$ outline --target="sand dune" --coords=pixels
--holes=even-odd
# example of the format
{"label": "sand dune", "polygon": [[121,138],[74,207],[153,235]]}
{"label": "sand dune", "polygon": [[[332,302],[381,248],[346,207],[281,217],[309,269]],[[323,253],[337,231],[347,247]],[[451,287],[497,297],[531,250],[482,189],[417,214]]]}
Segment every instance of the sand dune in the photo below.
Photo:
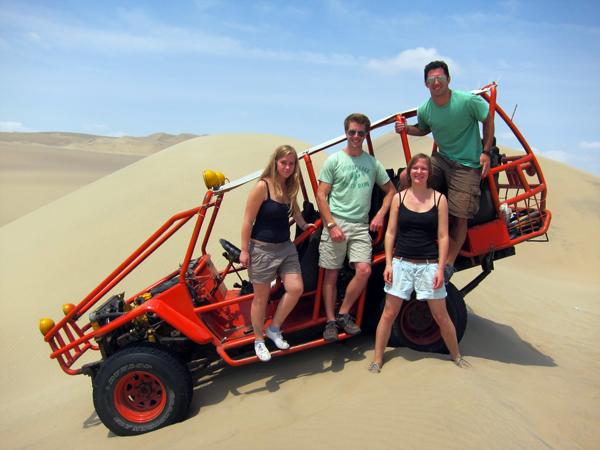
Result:
{"label": "sand dune", "polygon": [[118,138],[84,134],[55,132],[41,133],[12,133],[0,132],[0,227],[37,209],[61,197],[145,157],[176,144],[198,136],[191,134],[170,135],[165,133],[156,133],[146,137],[134,137],[126,136]]}
{"label": "sand dune", "polygon": [[[94,413],[89,377],[67,377],[49,357],[49,350],[36,326],[40,317],[60,318],[62,303],[79,301],[171,215],[198,206],[204,194],[202,169],[220,170],[231,180],[263,167],[276,145],[289,143],[301,151],[310,145],[289,138],[262,135],[232,134],[191,139],[145,158],[73,192],[0,228],[0,361],[0,434],[4,448],[75,448],[93,444],[95,448],[232,448],[332,448],[491,449],[600,448],[600,395],[600,276],[600,179],[557,162],[541,159],[549,189],[548,208],[554,213],[548,243],[525,243],[518,246],[516,256],[496,262],[496,270],[466,298],[470,315],[461,350],[475,368],[471,371],[460,370],[448,362],[445,355],[419,353],[403,348],[387,350],[383,372],[376,376],[365,370],[373,355],[374,338],[367,336],[235,369],[218,362],[196,377],[194,396],[189,415],[184,422],[135,438],[118,438],[109,433]],[[186,226],[166,249],[153,256],[136,276],[118,286],[128,292],[155,280],[177,267],[191,230]],[[227,195],[213,236],[239,243],[239,225],[250,184]],[[376,140],[376,152],[386,167],[403,166],[398,137],[389,133]],[[454,283],[460,288],[477,274],[476,269],[455,274]],[[430,138],[411,139],[413,151],[431,150]],[[221,254],[215,238],[207,250],[214,255]],[[327,155],[319,154],[314,159],[318,170]],[[224,265],[215,255],[214,261],[221,269]]]}

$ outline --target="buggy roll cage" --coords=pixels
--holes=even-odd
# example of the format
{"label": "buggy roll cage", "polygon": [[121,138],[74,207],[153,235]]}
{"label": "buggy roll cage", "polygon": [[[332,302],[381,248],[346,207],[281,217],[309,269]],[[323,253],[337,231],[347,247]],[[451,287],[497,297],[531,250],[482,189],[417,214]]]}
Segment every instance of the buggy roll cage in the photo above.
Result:
{"label": "buggy roll cage", "polygon": [[[237,365],[253,362],[257,357],[234,360],[227,355],[226,350],[251,343],[254,337],[242,335],[237,331],[219,333],[207,326],[201,315],[218,309],[232,307],[251,300],[254,295],[226,289],[223,281],[229,273],[245,269],[229,259],[226,269],[217,271],[205,249],[211,235],[225,194],[259,177],[261,170],[219,187],[208,190],[200,206],[173,216],[77,305],[67,304],[63,306],[64,318],[56,325],[49,319],[40,320],[40,329],[52,351],[50,357],[57,360],[61,368],[69,375],[90,374],[86,366],[75,370],[72,365],[88,350],[102,350],[91,341],[134,321],[142,321],[146,314],[154,314],[190,339],[200,344],[213,343],[219,354],[228,364]],[[473,266],[480,264],[484,256],[546,234],[552,215],[546,208],[546,184],[538,162],[530,147],[511,119],[496,103],[496,83],[472,92],[489,102],[491,114],[498,114],[516,136],[525,151],[525,155],[502,157],[501,164],[492,168],[486,176],[495,210],[493,220],[469,228],[467,239],[459,256],[472,260]],[[181,267],[154,284],[124,301],[128,310],[101,326],[90,317],[90,322],[80,327],[77,322],[100,300],[193,217],[197,219]],[[343,135],[299,153],[299,160],[304,160],[311,189],[316,194],[318,183],[310,156],[347,140]],[[317,291],[305,292],[303,296],[314,295],[315,299],[312,320],[308,323],[294,325],[287,331],[293,331],[323,323],[325,319],[319,317],[323,271],[320,270]],[[175,277],[179,280],[171,289],[180,291],[181,295],[169,297],[169,302],[160,302],[166,293],[158,293],[140,305],[133,301],[140,297],[149,296],[150,291]],[[392,124],[400,117],[411,118],[418,114],[415,108],[388,116],[372,124],[371,131]],[[199,284],[197,290],[206,302],[198,306],[192,302],[186,280],[192,276]],[[196,260],[192,259],[209,209],[212,210],[201,245],[201,255]],[[412,158],[407,137],[404,130],[400,136],[406,163]],[[321,339],[290,348],[289,353],[326,343]],[[366,289],[357,302],[357,325],[361,323]],[[316,231],[310,228],[293,241],[297,246]],[[305,181],[300,170],[300,189],[305,200],[309,199]],[[374,254],[373,265],[385,262],[385,254]],[[370,132],[366,138],[369,153],[375,156]],[[377,246],[383,238],[385,230],[381,229],[372,245]],[[504,202],[511,210],[510,216],[503,214],[500,207]],[[282,281],[278,280],[271,293],[279,289]],[[314,225],[323,226],[320,218]],[[341,333],[340,339],[348,337]]]}

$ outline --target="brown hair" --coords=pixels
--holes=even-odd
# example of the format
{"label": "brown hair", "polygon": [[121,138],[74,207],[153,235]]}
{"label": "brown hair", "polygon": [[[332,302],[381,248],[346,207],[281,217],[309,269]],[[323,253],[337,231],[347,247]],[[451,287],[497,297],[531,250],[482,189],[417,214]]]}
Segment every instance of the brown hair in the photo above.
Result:
{"label": "brown hair", "polygon": [[292,147],[288,145],[281,145],[273,153],[267,166],[260,177],[259,179],[268,178],[272,181],[276,196],[282,196],[283,194],[282,188],[278,181],[277,172],[277,161],[283,157],[290,155],[294,155],[295,159],[295,165],[294,172],[287,178],[285,182],[287,189],[287,194],[290,200],[290,217],[294,216],[299,211],[295,211],[296,199],[299,188],[299,172],[300,174],[299,162],[296,150]]}
{"label": "brown hair", "polygon": [[433,170],[431,160],[429,156],[423,153],[419,153],[412,157],[408,164],[406,170],[407,172],[406,177],[410,187],[412,185],[412,181],[410,176],[411,170],[414,165],[417,161],[425,158],[428,170],[427,186],[429,187],[429,183],[433,175]]}
{"label": "brown hair", "polygon": [[348,131],[350,123],[353,122],[361,125],[365,125],[365,131],[367,134],[370,130],[371,123],[369,119],[366,115],[358,113],[353,113],[346,118],[344,122],[344,127],[345,131]]}

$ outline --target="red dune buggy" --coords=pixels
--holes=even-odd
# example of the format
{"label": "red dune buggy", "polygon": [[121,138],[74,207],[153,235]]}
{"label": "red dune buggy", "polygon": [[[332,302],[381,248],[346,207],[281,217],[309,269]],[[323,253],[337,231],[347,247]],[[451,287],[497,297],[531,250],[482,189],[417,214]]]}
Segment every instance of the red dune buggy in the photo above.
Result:
{"label": "red dune buggy", "polygon": [[[222,269],[216,266],[216,259],[205,251],[227,193],[259,177],[258,172],[224,185],[222,176],[208,172],[205,177],[208,189],[200,206],[172,217],[84,299],[77,305],[63,305],[65,316],[56,326],[49,318],[40,320],[40,329],[52,350],[51,356],[66,373],[91,375],[93,383],[93,399],[98,417],[116,435],[137,435],[183,420],[192,399],[192,379],[188,363],[219,358],[234,366],[255,362],[250,312],[253,296],[251,284],[240,277],[245,269],[239,264],[239,248],[221,239],[225,258]],[[491,113],[501,117],[523,146],[523,155],[506,157],[495,149],[492,168],[483,183],[480,212],[469,224],[468,235],[455,266],[459,271],[478,266],[483,270],[460,291],[451,282],[448,286],[447,308],[456,328],[459,342],[467,327],[467,311],[463,298],[493,270],[494,261],[515,254],[515,244],[546,235],[552,217],[546,206],[546,185],[539,164],[529,146],[512,121],[496,103],[496,88],[495,83],[475,92],[489,102]],[[310,156],[345,141],[343,136],[302,152],[299,156],[303,162],[301,190],[304,200],[303,217],[318,226],[317,230],[297,231],[295,241],[299,253],[305,290],[298,303],[283,325],[283,331],[292,348],[286,351],[272,349],[274,357],[326,344],[321,335],[326,319],[322,302],[323,271],[318,268],[318,246],[323,223],[309,200],[308,189],[316,193],[318,181]],[[195,226],[180,268],[135,295],[115,295],[105,298],[111,289],[191,219],[195,219]],[[447,350],[426,303],[413,300],[404,304],[393,329],[389,346],[406,346],[419,351],[443,352]],[[384,229],[373,237],[373,272],[367,287],[354,306],[355,322],[367,332],[376,328],[384,297],[382,275],[385,263],[383,244]],[[279,279],[272,289],[265,320],[269,324],[284,289]],[[349,266],[344,268],[338,278],[338,296],[343,299],[345,287],[352,276]],[[100,353],[98,361],[76,367],[77,359],[90,350]],[[383,199],[383,192],[377,186],[372,197],[372,211],[377,211]],[[393,115],[372,124],[372,130],[393,125],[397,116]],[[242,281],[229,290],[223,282],[228,277],[238,277]],[[405,133],[402,141],[406,162],[412,157]],[[376,156],[372,139],[367,135],[368,152]],[[414,108],[401,114],[407,118],[417,116]],[[389,170],[392,180],[398,183],[399,171]],[[351,337],[342,332],[340,340]]]}

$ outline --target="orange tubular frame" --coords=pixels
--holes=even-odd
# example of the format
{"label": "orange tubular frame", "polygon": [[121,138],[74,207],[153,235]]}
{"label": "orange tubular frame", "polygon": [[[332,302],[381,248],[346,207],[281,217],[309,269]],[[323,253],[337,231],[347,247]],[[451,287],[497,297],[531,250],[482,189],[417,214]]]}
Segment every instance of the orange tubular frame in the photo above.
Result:
{"label": "orange tubular frame", "polygon": [[[53,351],[50,358],[56,358],[64,372],[73,375],[81,372],[69,368],[88,349],[98,350],[98,347],[88,342],[93,338],[111,331],[145,313],[153,311],[168,322],[184,324],[187,319],[176,309],[172,311],[159,306],[153,299],[143,305],[137,307],[128,313],[95,331],[85,334],[84,331],[90,328],[89,324],[81,329],[75,322],[119,282],[128,275],[159,247],[195,215],[199,214],[193,238],[189,245],[186,257],[189,265],[188,255],[191,255],[207,209],[216,205],[210,203],[213,193],[208,191],[204,199],[202,206],[173,216],[83,300],[44,336],[44,340],[49,343]],[[197,327],[197,331],[190,330],[198,339],[206,340],[208,335],[202,327]],[[128,302],[133,301],[133,296]],[[198,320],[198,326],[202,323]]]}
{"label": "orange tubular frame", "polygon": [[[43,337],[52,349],[51,355],[65,372],[72,375],[84,373],[83,369],[73,369],[73,364],[89,349],[100,350],[91,340],[123,326],[148,313],[156,315],[195,342],[201,344],[214,344],[219,355],[230,365],[244,365],[258,360],[256,356],[234,360],[226,351],[251,343],[255,337],[245,335],[236,328],[219,330],[208,325],[207,320],[218,310],[222,310],[224,315],[236,308],[248,307],[242,304],[253,300],[253,294],[235,296],[238,291],[230,291],[229,296],[219,291],[226,276],[231,272],[245,269],[229,263],[225,270],[218,272],[213,266],[206,249],[226,192],[252,180],[253,175],[207,192],[200,206],[173,216]],[[500,115],[525,149],[526,155],[504,158],[503,164],[490,170],[487,176],[498,219],[468,229],[467,246],[460,250],[461,256],[474,257],[508,247],[547,232],[552,214],[546,210],[546,184],[537,160],[530,147],[512,121],[496,103],[496,85],[494,83],[474,93],[481,96],[490,104],[490,113]],[[100,300],[188,222],[195,215],[196,221],[180,270],[176,270],[144,290],[124,301],[134,307],[119,317],[94,330],[90,322],[80,328],[76,322]],[[304,293],[302,298],[309,302],[314,298],[314,304],[304,308],[308,318],[296,321],[286,328],[287,333],[323,324],[327,319],[321,314],[324,271],[320,268],[316,290]],[[307,177],[300,174],[300,186],[304,199],[308,200],[306,180],[316,197],[318,182],[310,155],[325,150],[346,140],[344,135],[301,153],[299,158],[306,163]],[[213,208],[200,247],[201,255],[194,265],[194,274],[199,274],[213,284],[201,284],[203,302],[194,304],[186,274],[196,248],[208,211]],[[138,306],[132,301],[176,276],[179,282],[167,291],[157,294]],[[371,130],[416,116],[417,110],[414,109],[389,116],[373,124]],[[516,215],[521,214],[517,225],[509,229],[500,212],[501,203],[507,203]],[[272,356],[294,352],[326,344],[323,338],[293,346],[285,352],[273,351]],[[366,298],[366,289],[356,303],[356,323],[361,326]],[[406,164],[412,158],[406,131],[400,134]],[[293,242],[297,245],[315,232],[311,229],[304,232]],[[385,263],[385,254],[373,254],[373,265]],[[509,183],[497,183],[495,176],[504,172]],[[367,137],[368,153],[375,155],[370,133]],[[375,239],[374,246],[381,242],[385,234],[382,228]],[[489,233],[495,233],[499,238],[487,247]],[[539,180],[538,184],[530,184],[527,177],[537,175]],[[272,294],[279,291],[281,280],[271,290]],[[515,188],[518,192],[509,198],[508,192]],[[499,190],[506,191],[503,199],[498,196]],[[338,338],[345,339],[351,336],[341,333]],[[315,225],[320,228],[323,222],[320,218]],[[532,231],[522,232],[527,225]]]}

